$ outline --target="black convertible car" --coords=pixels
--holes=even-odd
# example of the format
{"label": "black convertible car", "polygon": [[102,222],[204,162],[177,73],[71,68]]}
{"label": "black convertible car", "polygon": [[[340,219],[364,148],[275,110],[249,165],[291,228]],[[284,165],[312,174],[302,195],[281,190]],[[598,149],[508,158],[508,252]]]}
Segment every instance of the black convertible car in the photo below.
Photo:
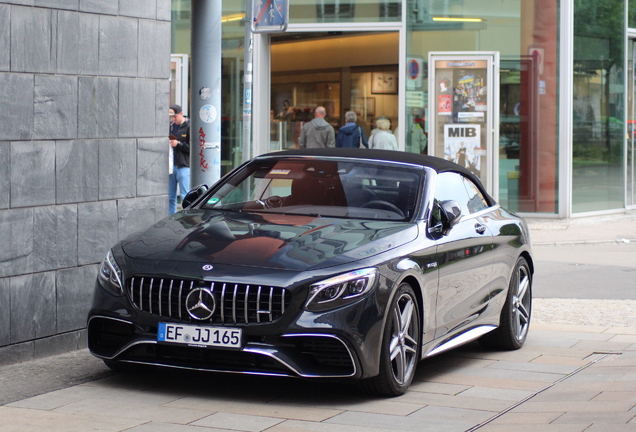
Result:
{"label": "black convertible car", "polygon": [[132,370],[144,364],[203,370],[313,378],[353,378],[372,393],[391,396],[404,393],[412,380],[419,360],[476,339],[485,346],[505,350],[521,348],[526,339],[530,323],[533,264],[526,222],[499,206],[484,190],[479,180],[465,168],[438,158],[391,151],[358,149],[282,151],[259,156],[228,174],[208,190],[203,186],[190,191],[184,202],[185,209],[116,244],[100,266],[93,304],[88,316],[88,343],[90,351],[115,370]]}

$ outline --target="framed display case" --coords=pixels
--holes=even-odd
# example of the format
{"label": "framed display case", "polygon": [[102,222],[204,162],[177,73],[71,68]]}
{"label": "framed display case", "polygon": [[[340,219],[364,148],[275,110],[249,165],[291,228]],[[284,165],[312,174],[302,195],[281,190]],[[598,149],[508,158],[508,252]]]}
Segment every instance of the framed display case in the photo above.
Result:
{"label": "framed display case", "polygon": [[353,110],[359,116],[375,116],[375,108],[376,104],[375,98],[363,97],[354,97],[352,102]]}
{"label": "framed display case", "polygon": [[398,94],[398,76],[397,72],[373,72],[372,77],[371,94]]}

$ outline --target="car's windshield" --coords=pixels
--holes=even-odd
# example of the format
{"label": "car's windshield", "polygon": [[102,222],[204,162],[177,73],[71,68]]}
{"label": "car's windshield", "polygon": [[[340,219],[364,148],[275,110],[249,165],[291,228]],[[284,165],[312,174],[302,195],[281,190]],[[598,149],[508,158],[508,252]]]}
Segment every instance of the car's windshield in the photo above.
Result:
{"label": "car's windshield", "polygon": [[264,212],[335,217],[388,220],[410,220],[417,208],[422,172],[419,168],[379,162],[346,162],[334,160],[300,159],[266,159],[251,163],[224,183],[206,199],[203,208],[219,210],[257,212]]}

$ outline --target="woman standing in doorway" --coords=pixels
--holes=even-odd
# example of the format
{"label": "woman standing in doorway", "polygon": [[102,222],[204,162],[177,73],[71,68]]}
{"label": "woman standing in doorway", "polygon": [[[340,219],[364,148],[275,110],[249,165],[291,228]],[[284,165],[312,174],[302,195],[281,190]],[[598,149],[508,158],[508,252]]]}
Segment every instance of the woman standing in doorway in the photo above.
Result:
{"label": "woman standing in doorway", "polygon": [[357,125],[357,114],[353,111],[347,111],[345,114],[345,118],[346,124],[340,128],[336,137],[336,147],[349,148],[369,147],[365,134],[361,127]]}
{"label": "woman standing in doorway", "polygon": [[376,122],[377,132],[373,134],[369,140],[369,148],[373,149],[394,150],[398,150],[397,142],[395,136],[389,131],[390,125],[390,121],[387,119],[378,119]]}

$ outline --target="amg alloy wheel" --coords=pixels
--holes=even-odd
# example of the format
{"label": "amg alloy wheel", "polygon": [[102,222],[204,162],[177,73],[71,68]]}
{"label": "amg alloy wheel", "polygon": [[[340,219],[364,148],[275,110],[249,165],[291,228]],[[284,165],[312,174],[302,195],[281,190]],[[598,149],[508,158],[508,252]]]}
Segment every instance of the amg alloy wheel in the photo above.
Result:
{"label": "amg alloy wheel", "polygon": [[509,286],[507,299],[501,313],[499,327],[495,330],[481,337],[480,342],[484,347],[509,350],[518,349],[522,347],[526,340],[529,328],[531,316],[532,296],[532,275],[528,264],[524,257],[520,257],[517,262],[512,274]]}
{"label": "amg alloy wheel", "polygon": [[384,330],[380,363],[380,372],[378,376],[364,381],[363,385],[367,391],[384,396],[397,396],[405,393],[413,379],[419,358],[420,348],[420,321],[418,304],[412,288],[407,284],[401,284],[392,302],[388,318]]}

